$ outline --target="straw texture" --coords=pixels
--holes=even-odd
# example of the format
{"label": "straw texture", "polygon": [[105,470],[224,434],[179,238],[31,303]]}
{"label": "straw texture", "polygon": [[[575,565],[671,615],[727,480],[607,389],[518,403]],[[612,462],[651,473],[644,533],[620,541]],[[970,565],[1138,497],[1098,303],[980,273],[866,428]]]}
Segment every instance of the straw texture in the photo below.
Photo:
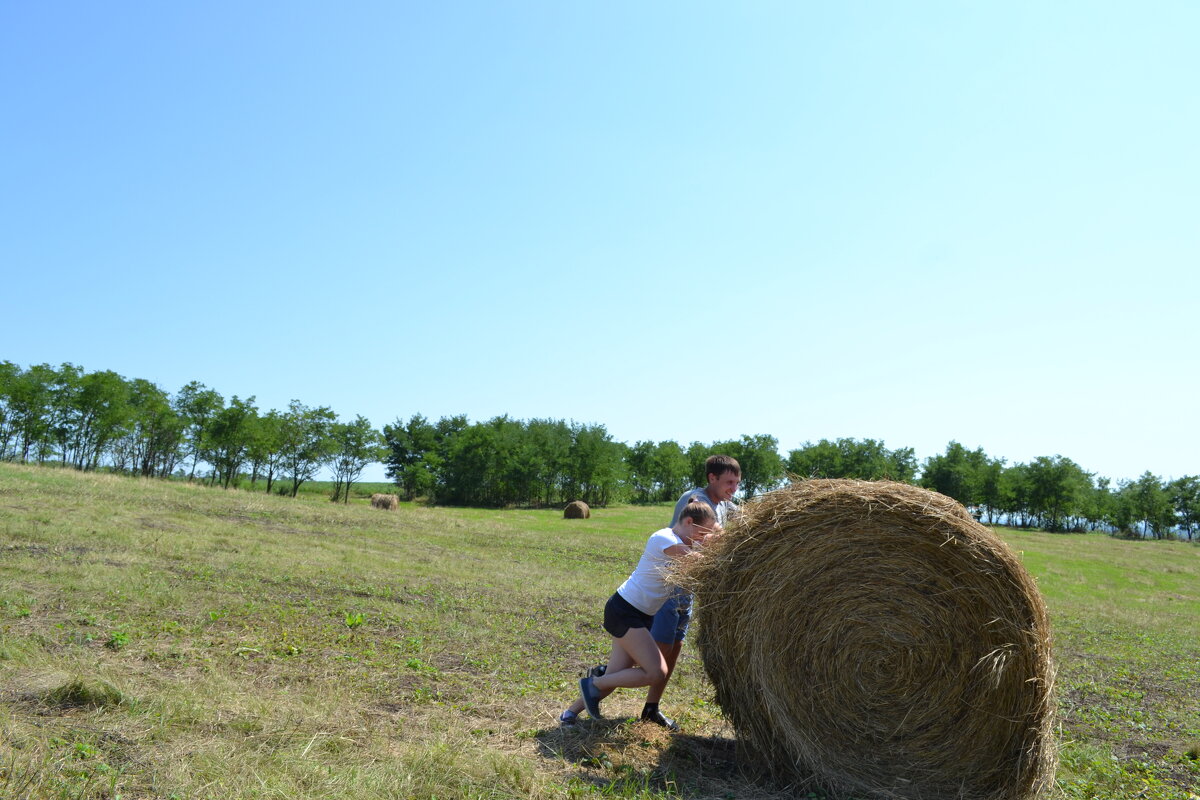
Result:
{"label": "straw texture", "polygon": [[749,504],[689,570],[687,582],[696,593],[699,612],[699,647],[720,705],[746,745],[773,772],[804,787],[818,785],[837,796],[977,800],[1027,800],[1041,796],[1052,785],[1055,761],[1052,727],[1054,669],[1047,613],[1036,585],[1007,545],[948,497],[904,484],[839,480],[801,481]]}

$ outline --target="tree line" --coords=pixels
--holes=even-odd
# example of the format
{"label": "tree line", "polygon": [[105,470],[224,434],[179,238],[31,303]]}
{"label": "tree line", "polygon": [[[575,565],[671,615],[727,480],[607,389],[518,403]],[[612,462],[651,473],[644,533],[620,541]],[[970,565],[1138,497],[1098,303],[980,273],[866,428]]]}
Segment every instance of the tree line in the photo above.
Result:
{"label": "tree line", "polygon": [[294,399],[284,411],[257,409],[254,397],[227,399],[199,382],[189,382],[172,396],[147,380],[129,380],[110,371],[87,372],[73,365],[21,367],[0,361],[0,458],[13,461],[63,464],[82,470],[104,469],[133,475],[185,477],[227,487],[244,485],[293,495],[325,467],[333,476],[332,500],[348,501],[350,489],[368,464],[382,462],[403,497],[456,505],[552,507],[579,499],[593,505],[674,501],[688,487],[705,484],[704,460],[715,452],[734,456],[742,466],[742,493],[749,498],[794,478],[887,479],[921,485],[957,499],[987,521],[1054,531],[1102,530],[1140,536],[1193,538],[1200,519],[1200,478],[1188,476],[1167,482],[1147,471],[1138,480],[1113,483],[1059,455],[1013,464],[951,441],[944,452],[919,463],[912,448],[889,449],[880,440],[847,438],[809,442],[781,456],[776,437],[760,434],[713,442],[640,441],[630,445],[614,440],[603,425],[548,419],[516,420],[505,415],[474,423],[461,414],[432,421],[419,413],[376,430],[364,416],[342,423],[329,407],[310,407]]}
{"label": "tree line", "polygon": [[385,454],[381,435],[364,416],[342,423],[329,407],[309,407],[294,399],[284,411],[258,409],[253,398],[228,398],[198,382],[189,382],[173,395],[144,379],[127,379],[111,371],[88,372],[70,363],[57,368],[42,364],[24,370],[9,361],[0,362],[0,459],[30,463],[55,463],[86,471],[104,469],[120,473],[150,477],[185,476],[195,481],[199,467],[202,480],[228,488],[244,482],[295,496],[300,486],[327,467],[334,476],[333,500],[348,501],[350,488],[368,464],[378,462]]}

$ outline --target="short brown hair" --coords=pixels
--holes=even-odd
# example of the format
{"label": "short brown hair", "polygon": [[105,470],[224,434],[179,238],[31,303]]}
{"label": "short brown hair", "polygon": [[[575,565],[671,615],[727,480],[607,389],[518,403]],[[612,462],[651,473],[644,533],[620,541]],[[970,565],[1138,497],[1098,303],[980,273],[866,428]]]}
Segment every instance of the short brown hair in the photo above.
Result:
{"label": "short brown hair", "polygon": [[712,507],[705,502],[698,500],[693,500],[687,504],[680,513],[679,520],[681,521],[686,518],[691,519],[694,524],[698,524],[716,521],[716,514]]}
{"label": "short brown hair", "polygon": [[705,476],[714,475],[718,478],[726,472],[732,472],[740,477],[741,473],[740,465],[737,460],[730,456],[721,454],[714,454],[707,458],[705,464]]}

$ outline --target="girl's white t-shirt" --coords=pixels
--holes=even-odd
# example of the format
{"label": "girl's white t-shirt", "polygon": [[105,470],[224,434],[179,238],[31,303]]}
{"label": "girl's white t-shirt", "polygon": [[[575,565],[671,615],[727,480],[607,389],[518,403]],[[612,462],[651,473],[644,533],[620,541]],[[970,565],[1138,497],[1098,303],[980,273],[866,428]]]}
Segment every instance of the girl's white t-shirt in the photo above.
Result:
{"label": "girl's white t-shirt", "polygon": [[651,615],[655,614],[663,605],[673,588],[666,580],[666,568],[673,558],[665,553],[666,549],[685,542],[669,528],[664,528],[652,534],[649,538],[643,553],[634,571],[629,577],[617,590],[625,600],[642,612]]}

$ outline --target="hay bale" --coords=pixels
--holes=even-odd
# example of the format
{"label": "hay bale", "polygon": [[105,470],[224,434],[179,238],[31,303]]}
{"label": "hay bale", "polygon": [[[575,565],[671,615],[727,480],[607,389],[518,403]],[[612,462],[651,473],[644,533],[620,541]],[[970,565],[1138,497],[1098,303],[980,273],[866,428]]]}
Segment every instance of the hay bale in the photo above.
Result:
{"label": "hay bale", "polygon": [[391,511],[397,510],[399,501],[398,495],[391,494],[373,493],[370,498],[371,507]]}
{"label": "hay bale", "polygon": [[582,501],[577,500],[569,503],[564,510],[564,518],[569,519],[583,519],[590,518],[590,509],[588,505]]}
{"label": "hay bale", "polygon": [[821,786],[833,794],[869,798],[958,798],[965,800],[1025,800],[1039,796],[1052,785],[1056,760],[1053,739],[1053,667],[1048,617],[1035,583],[1006,544],[950,498],[905,484],[811,479],[753,501],[701,557],[687,579],[697,595],[700,625],[698,643],[721,708],[749,749],[780,776],[801,786]]}

